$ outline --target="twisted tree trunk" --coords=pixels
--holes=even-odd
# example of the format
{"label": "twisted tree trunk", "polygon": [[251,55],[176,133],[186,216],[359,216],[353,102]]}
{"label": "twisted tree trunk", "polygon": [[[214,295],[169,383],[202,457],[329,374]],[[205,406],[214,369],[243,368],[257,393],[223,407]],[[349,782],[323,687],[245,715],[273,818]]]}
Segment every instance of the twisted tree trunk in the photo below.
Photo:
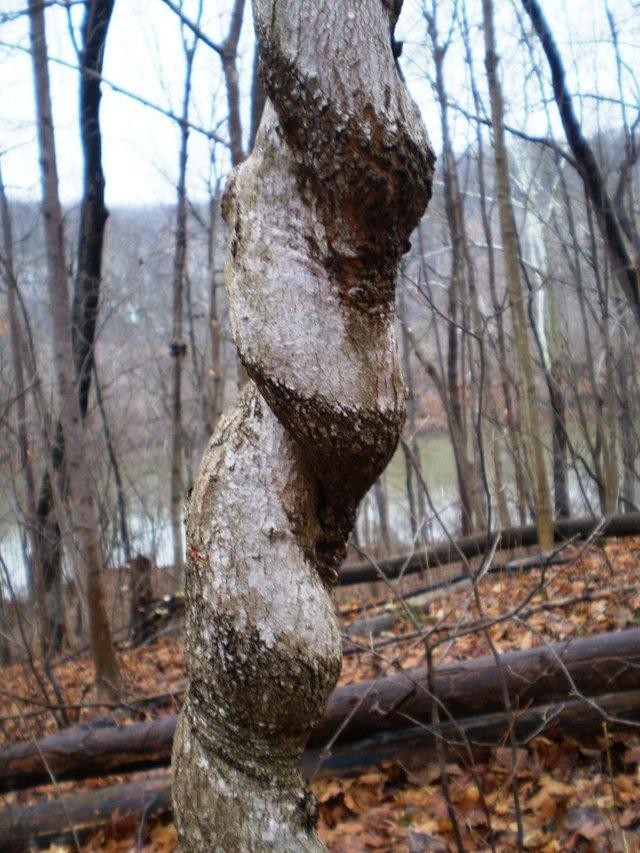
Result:
{"label": "twisted tree trunk", "polygon": [[227,280],[232,325],[240,356],[250,378],[238,408],[221,423],[207,450],[190,501],[188,516],[187,653],[190,685],[174,742],[174,801],[178,828],[185,850],[321,850],[314,828],[315,812],[298,767],[310,730],[319,719],[340,669],[341,643],[328,587],[335,580],[358,503],[392,456],[404,417],[404,396],[393,330],[395,275],[409,236],[429,199],[434,159],[421,120],[402,83],[392,54],[391,35],[401,4],[395,0],[254,0],[253,6],[268,101],[252,155],[231,177],[222,204],[230,235]]}

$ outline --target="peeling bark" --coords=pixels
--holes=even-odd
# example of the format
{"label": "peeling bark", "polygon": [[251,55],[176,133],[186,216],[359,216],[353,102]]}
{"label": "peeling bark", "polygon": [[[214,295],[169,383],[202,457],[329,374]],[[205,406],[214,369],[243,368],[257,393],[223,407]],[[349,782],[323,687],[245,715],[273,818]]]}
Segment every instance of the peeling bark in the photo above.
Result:
{"label": "peeling bark", "polygon": [[392,456],[404,418],[404,396],[393,329],[394,276],[411,234],[429,199],[434,158],[421,121],[398,73],[389,36],[401,4],[378,0],[253,0],[267,101],[252,155],[231,175],[222,204],[229,232],[227,282],[232,328],[241,359],[250,378],[237,409],[222,421],[208,447],[188,506],[187,647],[190,686],[175,738],[173,795],[178,829],[185,850],[322,850],[314,829],[316,810],[300,775],[300,760],[310,731],[320,718],[340,670],[341,644],[328,586],[336,577],[358,504]]}

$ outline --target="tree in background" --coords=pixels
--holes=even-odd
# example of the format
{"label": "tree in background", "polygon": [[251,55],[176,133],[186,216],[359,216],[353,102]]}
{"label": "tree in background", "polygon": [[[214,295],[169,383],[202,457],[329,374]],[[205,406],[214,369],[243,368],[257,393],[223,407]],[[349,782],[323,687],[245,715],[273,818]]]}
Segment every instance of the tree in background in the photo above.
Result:
{"label": "tree in background", "polygon": [[505,137],[503,100],[501,87],[497,72],[498,56],[496,51],[492,0],[483,0],[483,26],[485,45],[485,63],[489,88],[493,136],[496,189],[504,256],[505,273],[512,315],[515,357],[519,379],[520,401],[524,412],[525,438],[533,488],[535,513],[541,550],[550,550],[553,546],[553,515],[536,392],[534,369],[525,304],[526,294],[522,284],[515,219],[511,201],[511,182]]}
{"label": "tree in background", "polygon": [[[65,257],[62,210],[59,199],[57,165],[49,79],[47,49],[43,6],[35,0],[29,0],[30,31],[41,168],[42,201],[48,274],[47,281],[52,314],[54,341],[54,358],[60,419],[56,443],[63,446],[68,522],[64,522],[68,530],[67,543],[71,551],[80,581],[85,584],[91,646],[95,667],[96,686],[99,697],[116,698],[120,685],[119,670],[112,643],[101,580],[103,556],[90,474],[89,456],[83,422],[85,413],[78,390],[78,376],[75,368],[73,340],[74,336]],[[52,483],[52,492],[58,504],[57,515],[59,522],[63,518],[61,493],[56,494],[56,484]],[[87,270],[85,286],[95,289],[94,266]],[[85,305],[90,315],[98,307],[89,296]],[[80,252],[87,250],[87,232]],[[85,364],[88,354],[81,363]]]}

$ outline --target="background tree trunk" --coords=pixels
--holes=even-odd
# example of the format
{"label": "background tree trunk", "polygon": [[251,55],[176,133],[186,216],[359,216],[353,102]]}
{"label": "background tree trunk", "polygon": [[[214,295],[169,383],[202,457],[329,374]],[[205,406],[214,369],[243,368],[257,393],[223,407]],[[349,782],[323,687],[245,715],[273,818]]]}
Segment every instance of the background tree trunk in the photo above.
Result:
{"label": "background tree trunk", "polygon": [[58,179],[51,102],[43,5],[35,0],[29,0],[30,30],[40,153],[46,252],[48,272],[47,280],[51,305],[54,340],[54,360],[67,475],[72,551],[80,577],[85,581],[90,627],[90,639],[96,674],[96,684],[99,697],[115,698],[119,690],[119,671],[113,648],[103,596],[101,574],[103,560],[83,427],[81,406],[75,380],[70,303],[64,251],[62,211],[58,194]]}
{"label": "background tree trunk", "polygon": [[549,550],[553,545],[553,515],[538,410],[533,364],[530,348],[524,301],[525,295],[519,267],[516,226],[511,199],[511,185],[507,151],[505,140],[502,94],[497,72],[498,59],[495,44],[492,0],[483,0],[483,23],[486,55],[485,62],[490,95],[494,145],[494,157],[496,176],[496,192],[499,211],[503,246],[505,272],[512,316],[515,355],[521,387],[521,400],[523,405],[527,447],[532,476],[536,521],[539,531],[539,543],[542,550]]}
{"label": "background tree trunk", "polygon": [[[80,139],[83,157],[83,196],[80,211],[77,264],[71,315],[73,356],[81,416],[83,420],[87,417],[92,372],[95,362],[95,338],[99,311],[104,235],[108,212],[105,205],[101,131],[100,127],[101,79],[105,45],[115,0],[91,0],[86,6],[81,29],[82,45],[78,58],[80,67]],[[46,591],[51,595],[50,614],[51,625],[47,641],[50,655],[61,649],[65,633],[60,525],[56,516],[54,492],[66,495],[66,474],[64,466],[64,445],[62,428],[59,421],[55,427],[51,444],[51,462],[41,481],[37,504],[37,524],[38,550]]]}
{"label": "background tree trunk", "polygon": [[24,481],[25,497],[25,507],[24,512],[30,545],[29,562],[27,568],[28,592],[37,609],[39,619],[42,645],[46,645],[46,612],[44,606],[44,590],[36,529],[36,503],[35,480],[27,421],[27,392],[24,373],[24,338],[17,307],[17,283],[13,261],[13,238],[11,218],[3,181],[2,173],[0,169],[0,223],[2,231],[2,262],[3,274],[7,287],[7,309],[10,333],[12,358],[15,381],[16,407],[17,411],[16,424],[20,456],[21,472]]}
{"label": "background tree trunk", "polygon": [[389,39],[401,4],[370,0],[354,7],[349,0],[253,0],[268,101],[252,155],[231,177],[222,204],[230,235],[227,282],[233,333],[250,380],[237,409],[222,421],[207,450],[188,506],[187,653],[190,682],[174,745],[174,804],[181,841],[186,849],[303,851],[319,849],[312,801],[304,789],[299,763],[309,732],[320,717],[341,665],[341,641],[327,586],[336,577],[359,501],[391,459],[404,417],[404,399],[393,330],[393,304],[397,266],[430,194],[434,158],[421,121],[398,73]]}
{"label": "background tree trunk", "polygon": [[567,87],[562,61],[551,32],[537,0],[522,0],[522,4],[528,15],[545,52],[551,73],[554,96],[569,145],[575,159],[576,166],[584,184],[585,191],[593,206],[602,237],[613,266],[616,277],[638,324],[640,324],[640,272],[638,266],[638,258],[634,258],[607,187],[606,181],[589,143],[584,135],[573,108],[573,102]]}
{"label": "background tree trunk", "polygon": [[[180,128],[180,142],[176,191],[176,222],[173,267],[173,298],[172,337],[170,347],[172,362],[171,426],[170,510],[174,568],[177,576],[181,581],[184,571],[183,507],[184,491],[184,434],[182,408],[183,363],[186,355],[187,345],[184,339],[184,287],[186,275],[187,241],[187,204],[186,185],[189,133],[189,110],[193,65],[198,38],[194,35],[189,45],[183,36],[183,44],[185,59],[185,76]],[[199,3],[198,23],[202,12],[202,3]]]}

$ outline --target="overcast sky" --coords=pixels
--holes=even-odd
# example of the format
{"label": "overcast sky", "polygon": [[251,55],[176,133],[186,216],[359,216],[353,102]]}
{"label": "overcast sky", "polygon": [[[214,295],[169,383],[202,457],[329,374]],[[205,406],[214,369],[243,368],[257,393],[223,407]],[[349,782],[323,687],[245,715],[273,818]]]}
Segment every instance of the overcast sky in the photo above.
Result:
{"label": "overcast sky", "polygon": [[[107,196],[109,205],[172,202],[177,162],[177,129],[171,120],[104,86],[102,116]],[[178,112],[183,84],[184,62],[180,31],[174,16],[160,0],[116,0],[105,56],[104,78],[163,107]],[[585,96],[577,102],[588,127],[619,125],[620,109],[593,95],[617,98],[618,88],[604,0],[543,0],[543,5],[563,55],[573,90]],[[31,70],[26,19],[2,22],[2,16],[23,9],[27,0],[0,0],[0,144],[5,182],[13,196],[36,198],[39,192]],[[514,10],[520,10],[520,0],[496,0],[502,73],[511,122],[534,133],[545,133],[547,120],[534,81],[526,77],[526,58]],[[51,70],[62,198],[69,204],[78,198],[80,183],[80,155],[77,138],[77,71],[52,63]],[[407,43],[402,64],[435,145],[439,146],[438,120],[428,79],[429,61],[424,45],[424,26],[420,18],[420,0],[406,0],[400,30]],[[225,103],[218,58],[203,44],[198,49],[191,120],[204,128],[219,127],[224,135]],[[620,27],[620,39],[629,68],[625,75],[626,97],[631,104],[639,103],[632,70],[640,68],[640,12],[633,0],[609,0],[608,4]],[[211,146],[206,138],[194,131],[191,138],[189,187],[192,198],[206,198]],[[74,64],[76,58],[65,11],[57,7],[46,10],[50,56]],[[464,101],[465,76],[461,45],[454,43],[447,58],[447,77],[452,97]],[[227,0],[205,0],[202,28],[212,39],[219,40],[226,22]],[[252,58],[252,28],[249,1],[243,34],[241,64],[243,87],[248,88]],[[465,0],[477,50],[477,72],[480,78],[483,70],[478,0]],[[473,128],[461,116],[453,119],[456,144],[462,149]],[[448,3],[441,3],[441,28],[446,31]],[[225,171],[224,152],[217,150],[219,172]],[[562,133],[552,108],[553,131],[561,139]],[[186,0],[185,8],[194,15],[195,0]]]}

